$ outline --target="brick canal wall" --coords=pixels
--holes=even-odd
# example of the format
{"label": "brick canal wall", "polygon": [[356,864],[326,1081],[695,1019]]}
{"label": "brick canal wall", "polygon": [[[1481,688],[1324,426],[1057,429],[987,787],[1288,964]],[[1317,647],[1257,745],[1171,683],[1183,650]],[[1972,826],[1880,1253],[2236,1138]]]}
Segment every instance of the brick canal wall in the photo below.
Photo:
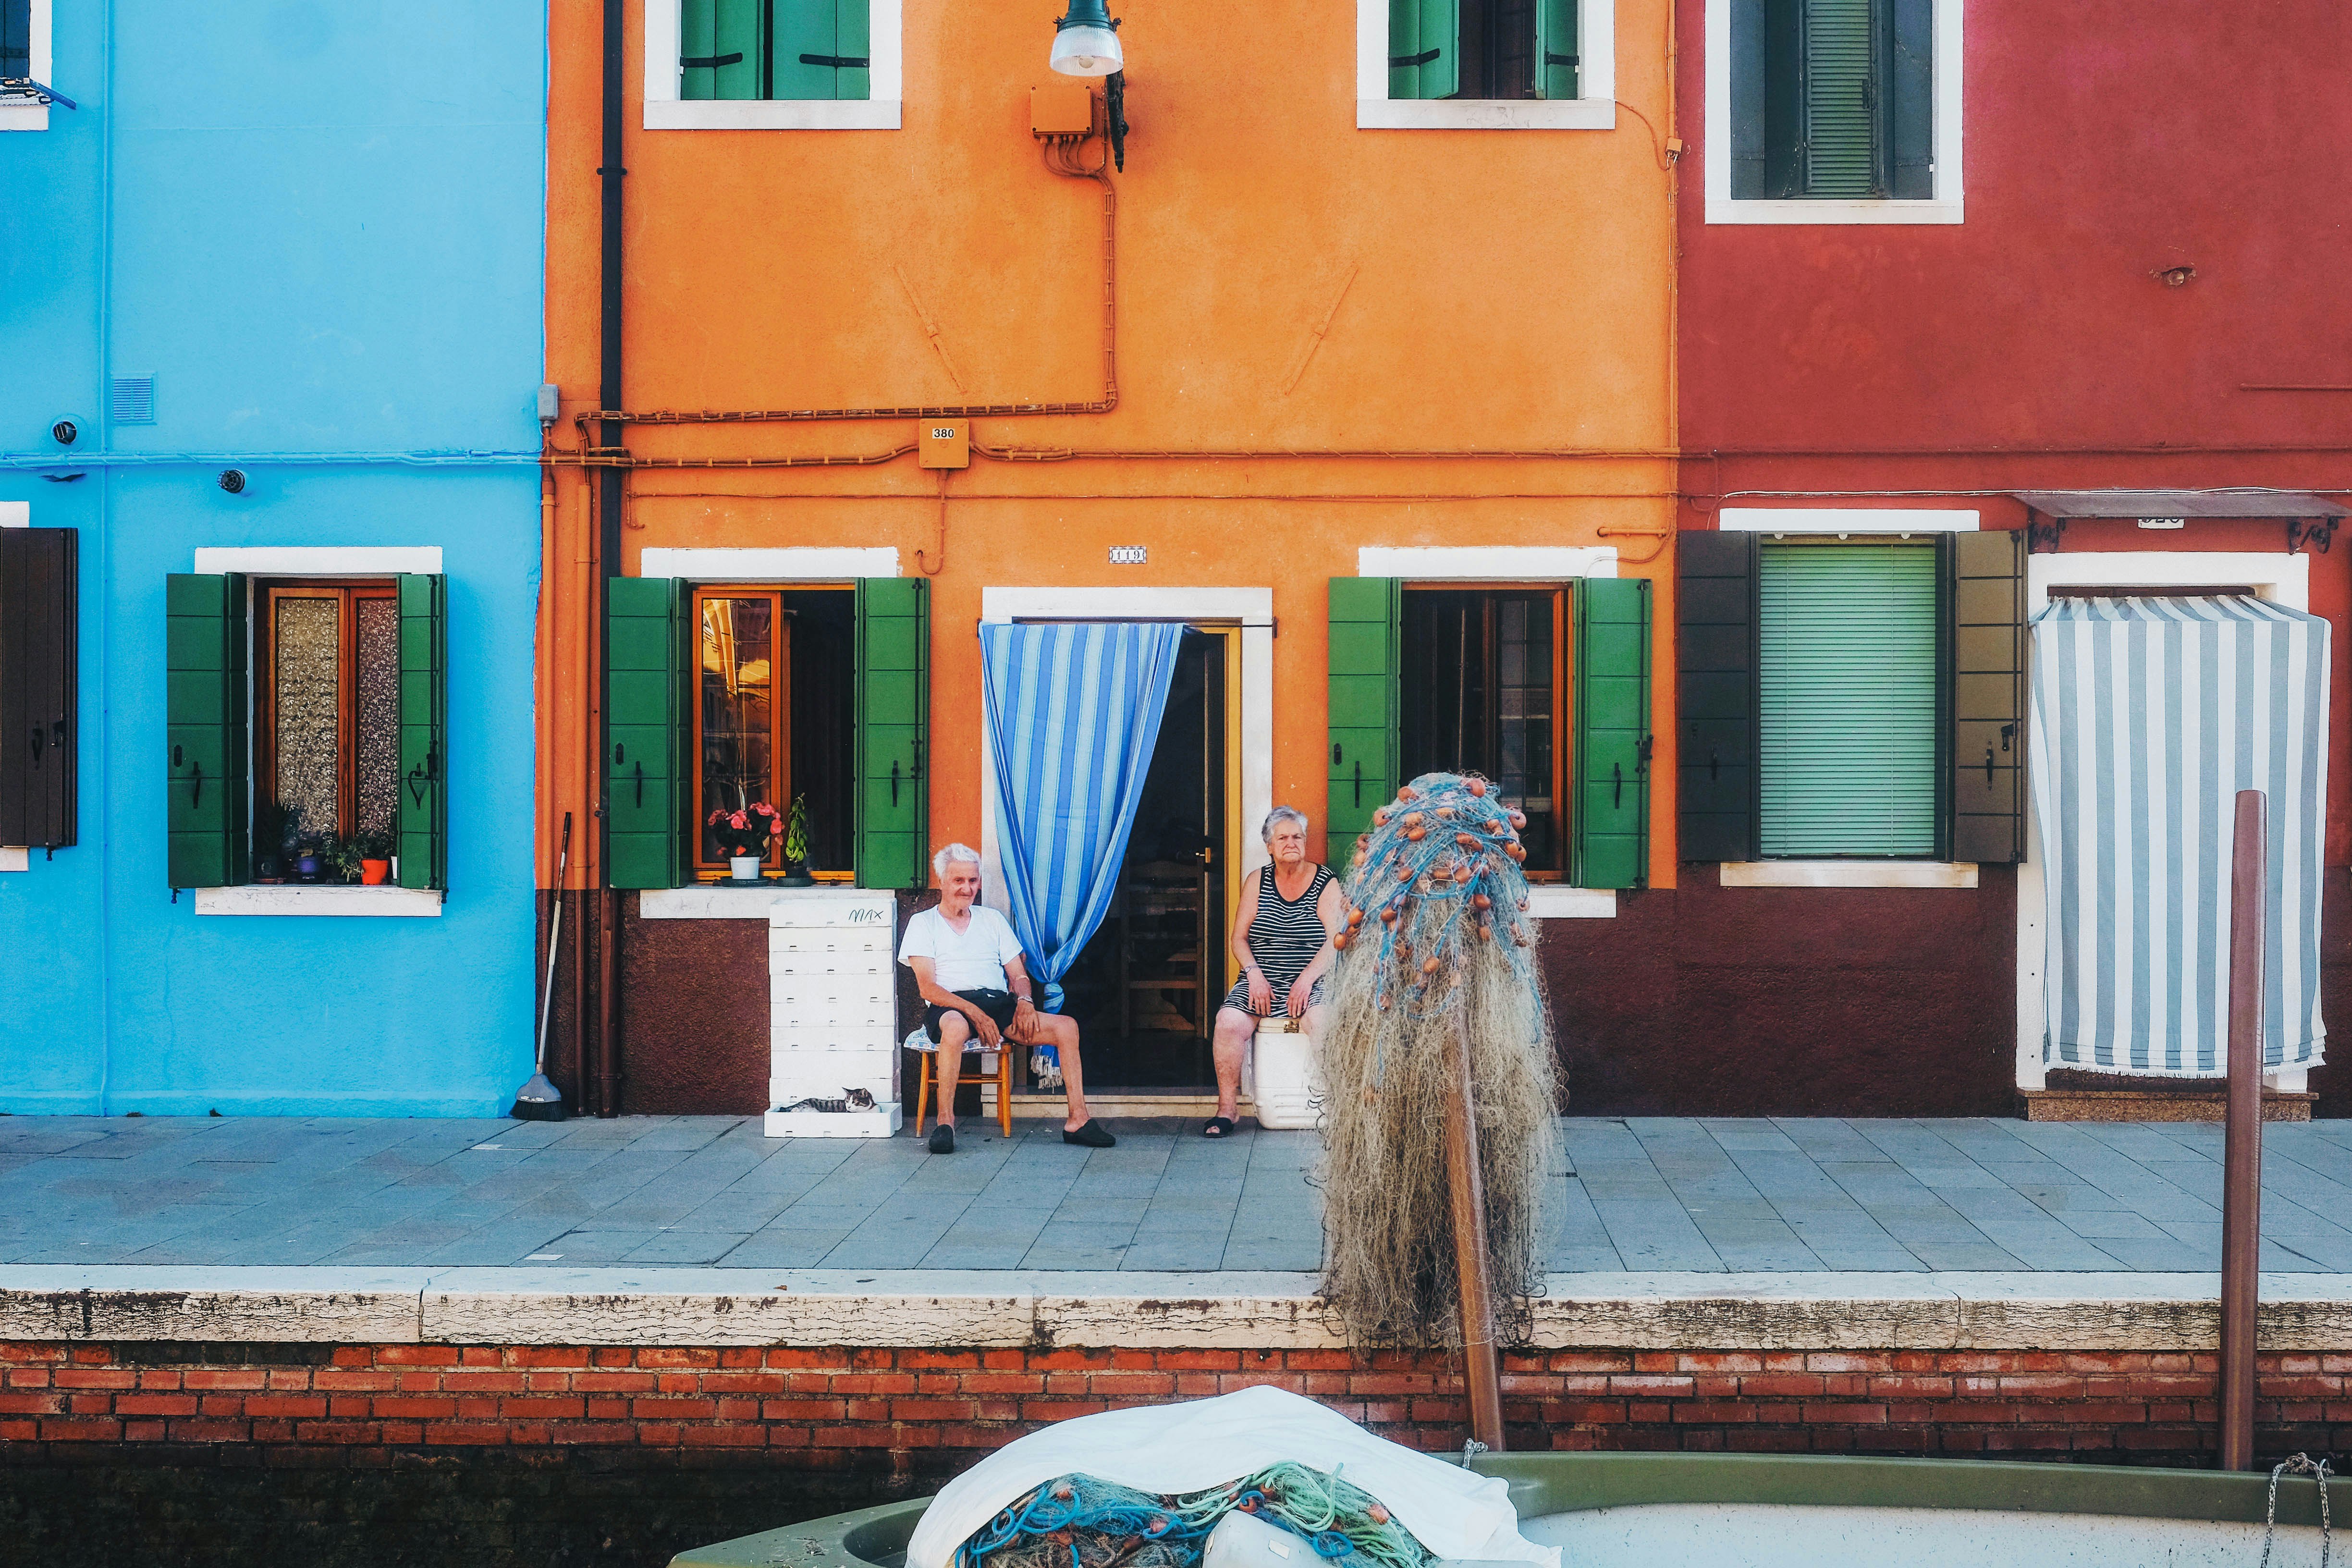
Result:
{"label": "brick canal wall", "polygon": [[[94,1562],[135,1543],[139,1561],[200,1563],[286,1559],[321,1563],[660,1563],[679,1548],[928,1490],[987,1451],[1046,1423],[1111,1408],[1274,1384],[1320,1400],[1383,1436],[1429,1450],[1457,1448],[1467,1416],[1456,1363],[1445,1355],[1313,1350],[956,1349],[10,1342],[0,1345],[0,1538],[35,1548],[22,1561]],[[1977,1456],[2128,1464],[2210,1465],[2217,1358],[2195,1352],[1582,1350],[1514,1353],[1506,1359],[1507,1416],[1513,1447]],[[2352,1354],[2265,1354],[2257,1418],[2262,1453],[2340,1451],[2352,1437]]]}

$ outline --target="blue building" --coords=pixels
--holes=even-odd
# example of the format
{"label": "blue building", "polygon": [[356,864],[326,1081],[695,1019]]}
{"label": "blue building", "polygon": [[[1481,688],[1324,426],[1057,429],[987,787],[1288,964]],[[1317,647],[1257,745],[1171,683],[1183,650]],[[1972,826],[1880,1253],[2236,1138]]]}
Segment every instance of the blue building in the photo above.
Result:
{"label": "blue building", "polygon": [[0,76],[47,84],[0,89],[0,1110],[16,1113],[484,1114],[502,1110],[530,1066],[534,985],[532,643],[540,556],[537,389],[542,368],[546,26],[540,5],[423,0],[398,8],[236,1],[196,8],[148,0],[0,0]]}

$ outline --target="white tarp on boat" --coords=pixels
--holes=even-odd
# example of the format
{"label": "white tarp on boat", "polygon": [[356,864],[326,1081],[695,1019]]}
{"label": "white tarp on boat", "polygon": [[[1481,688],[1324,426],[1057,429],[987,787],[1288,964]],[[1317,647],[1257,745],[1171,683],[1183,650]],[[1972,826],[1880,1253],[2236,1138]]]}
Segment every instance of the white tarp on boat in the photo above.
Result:
{"label": "white tarp on boat", "polygon": [[1259,1386],[1212,1399],[1133,1408],[1072,1419],[1017,1439],[950,1482],[928,1508],[908,1545],[907,1568],[948,1568],[961,1544],[1028,1491],[1065,1474],[1083,1473],[1154,1494],[1188,1493],[1219,1486],[1286,1461],[1333,1473],[1377,1499],[1430,1551],[1443,1558],[1517,1561],[1560,1568],[1559,1548],[1538,1545],[1521,1536],[1506,1483],[1375,1436],[1332,1411],[1286,1390]]}

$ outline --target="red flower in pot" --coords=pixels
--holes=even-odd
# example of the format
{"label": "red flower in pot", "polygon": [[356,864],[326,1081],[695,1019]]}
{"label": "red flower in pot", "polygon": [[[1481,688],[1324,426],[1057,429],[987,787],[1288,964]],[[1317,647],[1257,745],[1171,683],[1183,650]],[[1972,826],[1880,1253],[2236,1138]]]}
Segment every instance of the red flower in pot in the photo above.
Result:
{"label": "red flower in pot", "polygon": [[731,867],[738,879],[751,879],[759,877],[759,864],[772,845],[780,846],[786,832],[785,819],[772,804],[758,801],[733,811],[722,807],[710,813],[705,824],[719,845],[735,864]]}

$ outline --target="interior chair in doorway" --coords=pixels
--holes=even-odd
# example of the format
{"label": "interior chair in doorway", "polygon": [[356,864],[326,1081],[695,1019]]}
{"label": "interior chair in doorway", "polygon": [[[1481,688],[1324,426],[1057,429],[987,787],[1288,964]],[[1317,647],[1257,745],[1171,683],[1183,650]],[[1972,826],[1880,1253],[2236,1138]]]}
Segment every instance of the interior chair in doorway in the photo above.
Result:
{"label": "interior chair in doorway", "polygon": [[[996,1116],[1002,1135],[1009,1140],[1012,1134],[1012,1052],[1001,1050],[970,1052],[982,1058],[980,1072],[967,1075],[962,1070],[961,1051],[952,1086],[941,1091],[950,1095],[962,1086],[995,1084],[997,1092]],[[915,1136],[922,1139],[934,1089],[945,1078],[934,1066],[941,1048],[932,1044],[924,1029],[919,1026],[906,1038],[906,1047],[919,1053],[919,1062]]]}

